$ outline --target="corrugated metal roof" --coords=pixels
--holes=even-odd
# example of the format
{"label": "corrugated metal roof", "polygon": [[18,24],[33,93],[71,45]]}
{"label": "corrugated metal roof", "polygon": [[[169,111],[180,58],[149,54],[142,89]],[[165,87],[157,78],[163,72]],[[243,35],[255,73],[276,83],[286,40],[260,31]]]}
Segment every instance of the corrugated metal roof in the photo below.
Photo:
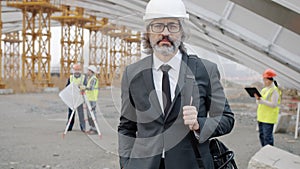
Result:
{"label": "corrugated metal roof", "polygon": [[[262,1],[222,0],[183,0],[190,15],[190,20],[188,23],[191,35],[187,43],[208,50],[253,69],[259,72],[263,72],[268,66],[278,72],[278,81],[282,85],[300,90],[300,38],[299,34],[300,2],[297,0],[274,0],[263,3]],[[104,17],[108,18],[110,22],[126,26],[132,29],[142,31],[144,30],[143,13],[148,0],[60,0],[54,2],[65,4],[74,7],[78,6],[85,8],[86,14],[97,16],[99,19]],[[3,33],[22,29],[22,15],[20,10],[6,6],[6,2],[2,1],[2,9]],[[57,26],[61,24],[53,21],[52,26]],[[261,5],[271,9],[260,9]],[[248,3],[257,3],[253,10],[253,4]],[[286,20],[286,24],[281,22]]]}

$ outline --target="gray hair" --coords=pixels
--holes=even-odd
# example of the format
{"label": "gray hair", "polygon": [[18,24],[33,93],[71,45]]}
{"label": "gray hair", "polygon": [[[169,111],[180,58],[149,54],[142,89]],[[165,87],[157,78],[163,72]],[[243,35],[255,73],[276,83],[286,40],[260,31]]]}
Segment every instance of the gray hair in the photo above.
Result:
{"label": "gray hair", "polygon": [[[153,53],[153,49],[150,43],[149,36],[150,25],[153,20],[149,20],[145,22],[146,27],[146,31],[147,32],[143,33],[142,38],[143,54],[144,53],[148,55],[152,55]],[[179,46],[179,50],[185,52],[187,51],[183,43],[187,38],[187,32],[188,30],[183,19],[179,19],[179,23],[180,23],[182,30],[181,28],[182,33],[181,42]]]}

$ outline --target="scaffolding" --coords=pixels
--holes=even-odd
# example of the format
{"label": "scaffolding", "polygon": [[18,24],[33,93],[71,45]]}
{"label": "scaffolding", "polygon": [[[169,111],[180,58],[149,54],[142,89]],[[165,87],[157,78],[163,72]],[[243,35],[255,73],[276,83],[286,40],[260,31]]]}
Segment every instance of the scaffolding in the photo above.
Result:
{"label": "scaffolding", "polygon": [[5,87],[5,85],[2,78],[2,39],[1,41],[2,37],[2,5],[0,2],[0,89],[4,89]]}
{"label": "scaffolding", "polygon": [[[22,65],[22,79],[30,79],[37,84],[51,86],[50,79],[51,75],[50,70],[50,39],[51,35],[50,30],[50,20],[52,19],[61,23],[61,46],[60,69],[60,76],[62,79],[70,77],[71,71],[71,67],[76,63],[80,63],[83,67],[84,63],[83,49],[84,45],[84,29],[88,29],[90,34],[89,45],[89,65],[95,65],[99,71],[97,75],[99,79],[99,86],[110,86],[113,80],[120,80],[124,67],[138,60],[141,54],[140,39],[140,32],[133,33],[124,26],[117,28],[117,26],[109,23],[107,18],[103,18],[99,20],[94,16],[88,16],[84,14],[84,8],[78,7],[73,7],[66,5],[54,6],[50,4],[50,0],[26,0],[20,1],[14,0],[12,1],[7,1],[7,6],[11,6],[17,8],[22,9],[23,15],[23,29],[22,33],[23,39],[23,50],[21,63]],[[6,69],[6,77],[19,77],[17,64],[12,65],[12,63],[19,63],[17,56],[13,57],[13,53],[7,53],[6,56],[12,60],[6,60],[6,64],[11,64]],[[7,42],[7,48],[18,48],[17,42],[12,42],[10,38]],[[50,15],[55,12],[61,12],[60,14],[53,16]]]}
{"label": "scaffolding", "polygon": [[54,83],[51,83],[50,66],[51,57],[50,52],[50,42],[51,34],[50,27],[51,29],[50,20],[50,16],[54,13],[61,10],[56,6],[51,4],[49,0],[24,0],[22,1],[12,0],[7,2],[7,6],[18,8],[22,10],[23,16],[23,27],[22,32],[23,42],[22,51],[23,49],[22,58],[22,79],[26,80],[28,79],[32,81],[36,85],[42,87],[52,87]]}
{"label": "scaffolding", "polygon": [[97,21],[96,17],[90,16],[92,17],[94,21],[92,23],[85,25],[85,28],[89,30],[90,35],[89,44],[89,65],[94,65],[98,68],[99,72],[98,71],[97,76],[99,80],[99,86],[106,86],[110,85],[108,69],[109,65],[108,64],[108,56],[107,58],[109,46],[108,45],[109,36],[107,32],[114,29],[116,27],[108,23],[108,19],[106,18],[102,18],[102,20],[98,21]]}
{"label": "scaffolding", "polygon": [[96,17],[91,16],[93,22],[85,25],[84,28],[88,29],[90,33],[89,46],[89,65],[95,65],[99,71],[97,75],[99,79],[99,86],[108,86],[112,85],[113,80],[120,80],[123,71],[125,66],[129,64],[133,63],[139,60],[141,54],[140,37],[140,33],[129,30],[124,26],[118,28],[116,25],[108,23],[108,20],[105,18],[97,22]]}
{"label": "scaffolding", "polygon": [[20,55],[20,42],[21,44],[22,40],[20,40],[19,32],[11,32],[5,34],[5,38],[3,39],[4,45],[4,56],[3,61],[4,65],[3,67],[4,73],[4,78],[5,80],[10,79],[19,79],[21,74],[20,73],[21,56]]}
{"label": "scaffolding", "polygon": [[60,77],[63,78],[68,78],[70,75],[70,69],[74,63],[79,63],[83,64],[83,55],[84,37],[84,33],[83,26],[87,23],[92,21],[91,17],[84,16],[84,9],[80,7],[76,7],[75,10],[71,10],[71,7],[66,5],[62,5],[62,15],[60,16],[52,16],[51,18],[55,20],[60,22],[62,26],[61,35],[62,36],[61,41],[61,58]]}
{"label": "scaffolding", "polygon": [[125,57],[123,61],[123,66],[121,67],[125,67],[125,66],[133,63],[139,60],[140,60],[141,56],[141,33],[137,31],[134,32],[134,31],[129,30],[130,37],[125,38],[126,46],[126,50]]}
{"label": "scaffolding", "polygon": [[109,86],[115,80],[116,80],[120,81],[123,68],[122,69],[123,64],[122,64],[126,54],[126,43],[125,38],[127,38],[131,35],[126,31],[126,27],[124,26],[123,26],[119,29],[115,29],[111,31],[108,32],[109,37],[110,35],[109,46],[109,50],[107,58],[108,58],[108,63],[109,67],[107,68],[107,72],[109,77],[108,82],[109,80]]}
{"label": "scaffolding", "polygon": [[89,65],[95,65],[99,71],[97,75],[97,76],[99,80],[99,86],[105,86],[106,84],[107,79],[106,72],[107,74],[106,67],[106,57],[108,49],[108,45],[107,42],[108,36],[104,34],[100,31],[90,30],[90,41],[89,50],[90,48],[89,57]]}

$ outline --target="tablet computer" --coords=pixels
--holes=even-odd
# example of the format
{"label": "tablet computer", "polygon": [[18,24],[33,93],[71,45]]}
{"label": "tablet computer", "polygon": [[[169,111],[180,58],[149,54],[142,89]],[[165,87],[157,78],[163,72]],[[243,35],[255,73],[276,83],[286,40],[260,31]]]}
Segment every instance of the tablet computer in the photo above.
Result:
{"label": "tablet computer", "polygon": [[251,97],[255,97],[254,94],[255,92],[260,98],[261,96],[261,95],[257,89],[258,88],[252,87],[245,87],[245,89],[247,92]]}

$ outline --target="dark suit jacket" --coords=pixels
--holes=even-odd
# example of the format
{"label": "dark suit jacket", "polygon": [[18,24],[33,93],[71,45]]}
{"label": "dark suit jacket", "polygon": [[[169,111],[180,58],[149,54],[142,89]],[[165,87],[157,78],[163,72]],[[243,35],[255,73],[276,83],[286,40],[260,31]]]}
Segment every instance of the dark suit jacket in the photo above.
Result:
{"label": "dark suit jacket", "polygon": [[[197,107],[198,111],[198,121],[200,125],[200,130],[198,134],[200,135],[199,145],[201,157],[204,165],[206,169],[213,169],[213,164],[208,145],[208,139],[212,137],[220,136],[228,133],[232,130],[234,123],[233,115],[225,97],[221,84],[219,80],[220,76],[216,64],[206,60],[189,56],[185,53],[183,53],[179,77],[175,93],[175,97],[169,110],[166,116],[163,113],[158,100],[154,86],[152,71],[152,56],[149,56],[138,62],[127,67],[123,75],[122,84],[122,104],[120,122],[118,129],[120,162],[121,168],[128,169],[159,169],[162,152],[165,151],[165,169],[198,169],[194,152],[191,142],[191,138],[189,134],[190,130],[183,122],[182,107],[190,103],[191,96],[187,96],[188,90],[192,90],[193,103],[192,105]],[[186,83],[187,78],[193,78],[192,86]],[[195,64],[194,68],[190,69],[190,64]],[[190,72],[195,76],[191,77]]]}

